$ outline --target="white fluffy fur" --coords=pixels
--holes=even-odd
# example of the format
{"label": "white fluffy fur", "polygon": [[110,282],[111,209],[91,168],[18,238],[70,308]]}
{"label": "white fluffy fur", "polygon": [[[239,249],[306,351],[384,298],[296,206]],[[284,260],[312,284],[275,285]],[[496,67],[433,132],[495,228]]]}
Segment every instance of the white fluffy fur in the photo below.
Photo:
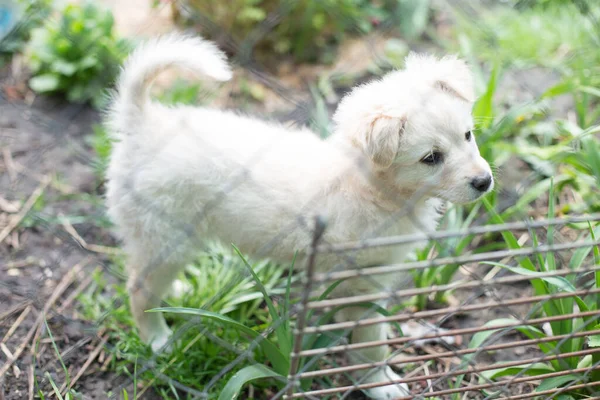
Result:
{"label": "white fluffy fur", "polygon": [[[480,156],[474,140],[466,141],[465,133],[473,128],[471,109],[474,96],[471,74],[465,63],[457,59],[410,55],[405,68],[355,89],[343,99],[335,116],[335,131],[329,139],[323,141],[308,129],[291,129],[224,111],[191,107],[167,107],[149,101],[147,92],[153,78],[168,67],[185,67],[216,80],[228,80],[232,74],[222,53],[212,44],[200,39],[172,35],[143,44],[126,62],[107,121],[116,140],[108,173],[108,212],[117,227],[127,252],[131,306],[141,337],[157,351],[167,342],[171,332],[160,314],[143,311],[157,306],[181,267],[209,240],[216,239],[235,244],[247,255],[267,256],[279,262],[289,263],[297,250],[302,257],[310,240],[310,217],[319,213],[328,219],[324,240],[332,244],[374,236],[406,234],[435,230],[441,201],[471,202],[484,194],[470,186],[473,178],[491,173],[488,165]],[[407,245],[394,248],[380,248],[353,254],[358,266],[403,262],[414,246]],[[347,281],[338,288],[336,295],[352,295],[392,288],[408,278],[396,275],[378,277],[375,285],[368,279]],[[386,326],[356,328],[351,336],[354,343],[386,338]],[[350,353],[352,363],[384,360],[389,349],[383,346]],[[406,385],[386,385],[368,392],[375,399],[389,399],[406,394]],[[382,382],[400,377],[388,367],[363,375],[363,382]],[[336,255],[318,258],[318,269],[327,271],[343,262]],[[354,321],[367,316],[362,308],[350,309],[340,312],[337,319]],[[434,166],[422,164],[421,159],[436,149],[443,153],[443,163]],[[399,212],[409,204],[411,212],[401,216]]]}

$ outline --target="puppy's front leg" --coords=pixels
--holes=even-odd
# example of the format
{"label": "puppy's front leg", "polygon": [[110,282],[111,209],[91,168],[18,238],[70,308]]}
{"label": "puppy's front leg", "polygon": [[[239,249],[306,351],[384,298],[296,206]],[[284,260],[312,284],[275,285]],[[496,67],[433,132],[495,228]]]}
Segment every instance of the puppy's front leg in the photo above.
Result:
{"label": "puppy's front leg", "polygon": [[[389,382],[401,379],[399,375],[392,370],[390,366],[383,366],[362,370],[355,374],[356,383],[360,384],[369,383],[382,383]],[[388,323],[358,327],[354,328],[351,334],[351,343],[362,343],[386,340],[389,327]],[[381,345],[358,350],[349,351],[349,360],[352,365],[385,361],[389,355],[389,345]],[[370,389],[365,391],[368,396],[374,399],[381,400],[394,399],[400,397],[409,395],[409,391],[406,384],[403,383],[399,384],[391,384]],[[360,307],[353,307],[342,310],[338,315],[336,319],[346,321],[359,321],[363,319],[375,317],[379,316],[376,312]]]}

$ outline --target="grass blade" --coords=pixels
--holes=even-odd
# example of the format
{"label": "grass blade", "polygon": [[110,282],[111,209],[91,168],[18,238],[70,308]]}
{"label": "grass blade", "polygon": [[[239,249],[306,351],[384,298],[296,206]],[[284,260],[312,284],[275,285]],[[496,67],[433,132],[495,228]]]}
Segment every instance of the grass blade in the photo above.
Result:
{"label": "grass blade", "polygon": [[544,379],[536,389],[535,392],[539,392],[547,390],[552,389],[558,388],[567,383],[575,381],[580,382],[582,377],[577,375],[570,374],[568,375],[561,376],[545,379]]}
{"label": "grass blade", "polygon": [[200,309],[180,307],[163,307],[149,310],[146,312],[161,312],[179,314],[185,314],[198,316],[210,319],[233,328],[246,335],[253,340],[257,340],[258,345],[265,354],[277,372],[286,376],[289,369],[289,361],[287,353],[283,353],[269,340],[257,332],[236,321],[221,314],[216,313]]}
{"label": "grass blade", "polygon": [[576,291],[576,288],[568,280],[563,277],[557,276],[558,277],[539,276],[545,274],[542,272],[532,271],[524,268],[515,266],[511,266],[504,264],[496,262],[482,262],[482,264],[486,264],[500,267],[509,270],[514,273],[519,275],[528,276],[534,278],[540,279],[546,282],[560,290],[571,293]]}
{"label": "grass blade", "polygon": [[282,354],[290,354],[292,347],[292,339],[287,330],[286,324],[284,324],[266,289],[252,267],[245,258],[240,251],[235,245],[232,245],[235,251],[241,259],[248,270],[254,279],[257,286],[263,296],[269,310],[270,315],[273,320],[272,324],[276,327],[275,331]]}
{"label": "grass blade", "polygon": [[53,391],[55,395],[58,400],[64,400],[63,396],[61,395],[60,391],[53,380],[49,372],[46,372],[45,374],[47,379],[48,379],[52,387]]}
{"label": "grass blade", "polygon": [[254,365],[248,366],[239,371],[233,376],[229,380],[219,396],[217,400],[234,400],[238,397],[242,388],[248,383],[254,380],[277,377],[286,378],[265,366],[260,364],[256,364]]}

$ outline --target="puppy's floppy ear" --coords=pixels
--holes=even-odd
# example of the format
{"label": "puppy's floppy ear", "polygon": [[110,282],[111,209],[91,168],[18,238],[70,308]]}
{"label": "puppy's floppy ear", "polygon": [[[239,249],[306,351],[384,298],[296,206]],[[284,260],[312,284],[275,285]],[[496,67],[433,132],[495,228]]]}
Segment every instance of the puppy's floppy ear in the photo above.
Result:
{"label": "puppy's floppy ear", "polygon": [[435,87],[451,95],[461,99],[467,102],[474,102],[474,94],[470,92],[463,87],[457,86],[461,89],[458,89],[450,83],[442,80],[435,81]]}
{"label": "puppy's floppy ear", "polygon": [[382,115],[376,117],[370,124],[366,133],[365,147],[365,151],[375,165],[380,168],[385,169],[390,167],[397,155],[400,144],[400,137],[406,123],[406,118],[391,117]]}
{"label": "puppy's floppy ear", "polygon": [[454,56],[446,56],[440,59],[430,55],[411,53],[406,60],[406,70],[413,73],[417,73],[429,79],[432,79],[434,87],[451,95],[467,102],[474,102],[475,98],[474,81],[472,73],[466,62]]}

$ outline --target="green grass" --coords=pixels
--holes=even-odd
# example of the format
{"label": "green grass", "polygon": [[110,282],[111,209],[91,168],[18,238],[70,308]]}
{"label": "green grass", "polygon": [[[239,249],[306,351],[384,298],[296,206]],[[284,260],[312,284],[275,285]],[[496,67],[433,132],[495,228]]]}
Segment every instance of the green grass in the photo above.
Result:
{"label": "green grass", "polygon": [[[518,265],[510,265],[494,262],[485,263],[506,269],[515,274],[531,277],[530,281],[535,296],[544,296],[567,292],[576,292],[576,273],[581,271],[592,252],[594,265],[600,264],[600,253],[596,245],[577,249],[571,259],[568,267],[573,271],[572,275],[552,277],[546,277],[542,274],[558,270],[558,261],[552,252],[518,259]],[[531,364],[488,371],[481,374],[484,379],[493,380],[504,376],[523,375],[533,376],[550,373],[571,371],[578,368],[600,366],[600,354],[593,355],[565,357],[542,363]],[[530,312],[530,318],[543,317],[556,317],[597,310],[600,303],[600,294],[589,294],[585,296],[574,296],[547,300],[535,305]],[[589,337],[569,337],[559,340],[540,343],[538,347],[542,353],[548,356],[578,352],[590,347],[598,347],[589,339],[596,340],[597,335]],[[570,319],[559,320],[549,323],[553,336],[569,335],[573,333],[598,329],[598,318],[590,317],[578,317]],[[590,382],[597,380],[599,375],[595,372],[591,374],[575,373],[542,380],[536,391],[541,391],[566,385]],[[479,348],[498,332],[506,333],[507,329],[483,331],[474,335],[469,345],[470,348]],[[525,324],[514,329],[529,339],[539,339],[549,337],[546,333],[538,327]],[[573,391],[565,390],[565,396],[571,399],[584,398],[594,393],[594,388]],[[504,232],[503,237],[508,248],[513,249],[522,248],[514,234],[510,232]],[[596,271],[591,273],[590,283],[584,287],[591,290],[600,288],[600,273]],[[550,185],[548,217],[552,218],[555,213],[555,197],[554,186]],[[489,321],[486,325],[491,327],[508,323],[519,323],[514,317]],[[599,227],[590,228],[584,238],[593,243],[600,232]],[[488,211],[492,214],[493,221],[497,223],[504,222],[500,216],[494,212],[489,202],[484,202]],[[547,234],[547,244],[552,245],[554,241],[554,229],[549,226]],[[530,231],[534,247],[540,244],[534,231]]]}
{"label": "green grass", "polygon": [[488,62],[496,62],[521,68],[540,65],[565,71],[575,67],[597,68],[597,63],[600,58],[598,52],[592,50],[600,45],[598,29],[594,21],[600,10],[597,4],[590,2],[591,10],[587,14],[582,12],[573,4],[563,4],[559,6],[551,6],[543,9],[535,8],[521,10],[503,6],[498,6],[488,10],[480,10],[479,20],[475,23],[468,17],[458,14],[458,33],[472,41],[477,49],[478,58]]}
{"label": "green grass", "polygon": [[[223,368],[236,359],[237,355],[247,349],[248,344],[239,331],[206,318],[190,326],[186,324],[189,320],[185,315],[170,313],[165,316],[174,331],[187,326],[172,354],[158,356],[155,360],[148,346],[144,345],[136,335],[133,321],[128,306],[128,298],[123,281],[121,260],[115,260],[115,267],[111,274],[122,277],[119,282],[108,283],[104,274],[96,274],[94,284],[79,298],[82,315],[87,319],[97,322],[109,330],[114,347],[112,351],[116,356],[111,367],[118,372],[133,377],[132,368],[135,362],[139,369],[151,360],[155,363],[155,368],[142,372],[136,379],[147,384],[157,377],[157,371],[190,388],[201,390]],[[253,329],[258,333],[267,330],[270,324],[268,312],[263,306],[263,295],[237,255],[218,247],[214,246],[210,252],[200,254],[196,261],[187,267],[181,279],[195,289],[186,293],[179,299],[167,299],[167,304],[187,308],[199,309],[225,316]],[[254,265],[253,269],[267,291],[272,295],[284,295],[285,268],[263,262]],[[158,378],[151,386],[165,398],[178,398],[177,389],[166,380]],[[236,373],[236,368],[220,380],[211,392],[213,396],[219,393],[228,377]],[[258,353],[254,356],[262,361]]]}

